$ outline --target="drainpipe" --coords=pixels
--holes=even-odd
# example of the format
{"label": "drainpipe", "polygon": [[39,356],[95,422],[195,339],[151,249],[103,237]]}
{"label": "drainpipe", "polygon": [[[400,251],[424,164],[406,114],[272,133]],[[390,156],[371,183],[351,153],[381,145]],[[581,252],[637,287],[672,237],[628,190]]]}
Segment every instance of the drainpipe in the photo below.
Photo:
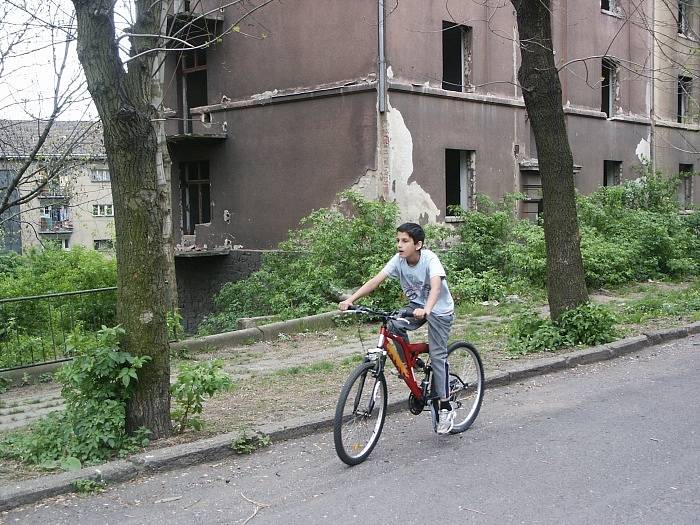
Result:
{"label": "drainpipe", "polygon": [[650,115],[650,155],[651,169],[653,174],[656,174],[655,135],[655,85],[656,81],[655,60],[656,43],[655,32],[655,9],[656,1],[653,0],[651,8],[652,9],[651,18],[651,37],[652,43],[651,48],[652,52],[651,59],[651,92]]}
{"label": "drainpipe", "polygon": [[385,0],[378,0],[378,65],[379,69],[378,86],[378,108],[380,113],[386,112],[386,92],[387,76],[386,69],[385,46]]}

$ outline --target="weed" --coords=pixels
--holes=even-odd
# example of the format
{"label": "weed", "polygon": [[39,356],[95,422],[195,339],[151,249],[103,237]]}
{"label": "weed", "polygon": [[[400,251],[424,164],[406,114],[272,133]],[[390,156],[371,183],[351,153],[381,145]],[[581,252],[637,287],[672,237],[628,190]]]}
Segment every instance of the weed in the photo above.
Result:
{"label": "weed", "polygon": [[32,381],[32,377],[29,373],[25,372],[21,377],[20,386],[24,387],[30,385]]}
{"label": "weed", "polygon": [[77,479],[72,482],[76,492],[79,494],[84,496],[91,495],[103,492],[106,490],[106,484],[103,480],[98,481],[89,479]]}
{"label": "weed", "polygon": [[8,389],[12,382],[12,379],[4,377],[5,376],[0,376],[0,393],[5,393]]}
{"label": "weed", "polygon": [[46,383],[50,383],[54,380],[53,374],[49,372],[46,372],[39,375],[38,378],[39,383],[46,384]]}
{"label": "weed", "polygon": [[242,455],[251,453],[261,448],[264,448],[272,444],[272,439],[267,435],[255,432],[252,436],[248,434],[246,428],[242,429],[240,434],[230,445],[235,452]]}

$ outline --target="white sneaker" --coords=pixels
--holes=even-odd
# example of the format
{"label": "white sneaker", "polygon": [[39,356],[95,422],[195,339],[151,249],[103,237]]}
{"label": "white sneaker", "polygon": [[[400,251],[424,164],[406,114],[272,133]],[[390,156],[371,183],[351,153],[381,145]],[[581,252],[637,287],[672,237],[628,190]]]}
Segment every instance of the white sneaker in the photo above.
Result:
{"label": "white sneaker", "polygon": [[441,409],[439,412],[439,416],[436,431],[439,434],[448,434],[452,429],[454,424],[455,412],[454,410]]}

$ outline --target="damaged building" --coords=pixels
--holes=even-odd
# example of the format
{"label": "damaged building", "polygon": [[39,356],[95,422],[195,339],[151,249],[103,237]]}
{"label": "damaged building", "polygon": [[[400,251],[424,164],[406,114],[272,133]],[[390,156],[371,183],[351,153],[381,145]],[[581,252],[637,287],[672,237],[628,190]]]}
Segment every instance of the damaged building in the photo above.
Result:
{"label": "damaged building", "polygon": [[[166,70],[166,104],[172,110],[166,127],[173,168],[173,209],[177,244],[197,248],[179,250],[178,276],[226,273],[238,264],[230,248],[237,246],[250,250],[273,248],[311,210],[332,205],[338,192],[353,188],[368,197],[397,201],[403,219],[424,223],[456,221],[450,206],[474,207],[477,192],[497,200],[514,191],[527,195],[517,213],[535,219],[542,210],[537,151],[517,81],[520,56],[514,12],[509,2],[427,2],[423,0],[301,0],[271,3],[255,11],[260,2],[244,2],[219,10],[225,4],[210,0],[202,3],[182,2],[170,23],[181,38],[200,48],[170,53]],[[667,175],[700,170],[700,132],[696,94],[700,90],[698,42],[700,23],[698,0],[666,1],[588,0],[579,2],[553,2],[552,26],[577,189],[583,193],[638,177],[640,162],[645,159]],[[700,203],[697,176],[685,178],[678,197],[685,206]]]}

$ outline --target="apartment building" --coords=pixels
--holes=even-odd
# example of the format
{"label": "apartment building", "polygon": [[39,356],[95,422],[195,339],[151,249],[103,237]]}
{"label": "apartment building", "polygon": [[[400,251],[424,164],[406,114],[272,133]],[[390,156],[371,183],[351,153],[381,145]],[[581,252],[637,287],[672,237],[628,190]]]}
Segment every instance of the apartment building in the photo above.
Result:
{"label": "apartment building", "polygon": [[[91,122],[57,121],[53,125],[42,150],[28,170],[24,180],[14,192],[14,197],[23,197],[33,194],[27,201],[10,209],[2,216],[2,249],[22,252],[32,247],[54,244],[66,249],[77,245],[108,252],[113,251],[114,227],[114,214],[109,171],[102,142],[102,129],[98,124]],[[31,150],[36,145],[45,123],[40,121],[0,121],[0,188],[8,188],[8,182],[26,161]],[[47,184],[43,185],[49,173],[56,173]]]}
{"label": "apartment building", "polygon": [[[520,60],[514,11],[508,2],[500,3],[369,0],[299,0],[269,4],[244,20],[231,34],[206,47],[169,56],[166,104],[173,109],[167,130],[173,164],[173,200],[176,242],[211,248],[236,245],[252,248],[271,248],[312,209],[332,205],[337,192],[354,188],[369,197],[396,200],[403,219],[424,223],[452,221],[451,205],[473,208],[477,192],[498,199],[511,191],[528,195],[518,212],[530,218],[541,212],[541,190],[536,147],[516,78]],[[569,137],[574,157],[576,188],[585,193],[638,176],[637,168],[645,158],[666,174],[700,171],[700,133],[697,102],[700,19],[697,0],[667,1],[587,0],[579,2],[553,2],[552,21],[556,61],[559,66]],[[184,4],[171,23],[186,27],[189,40],[197,45],[235,25],[244,8],[217,10],[218,0]],[[687,205],[700,203],[696,177],[689,178],[682,192]]]}

